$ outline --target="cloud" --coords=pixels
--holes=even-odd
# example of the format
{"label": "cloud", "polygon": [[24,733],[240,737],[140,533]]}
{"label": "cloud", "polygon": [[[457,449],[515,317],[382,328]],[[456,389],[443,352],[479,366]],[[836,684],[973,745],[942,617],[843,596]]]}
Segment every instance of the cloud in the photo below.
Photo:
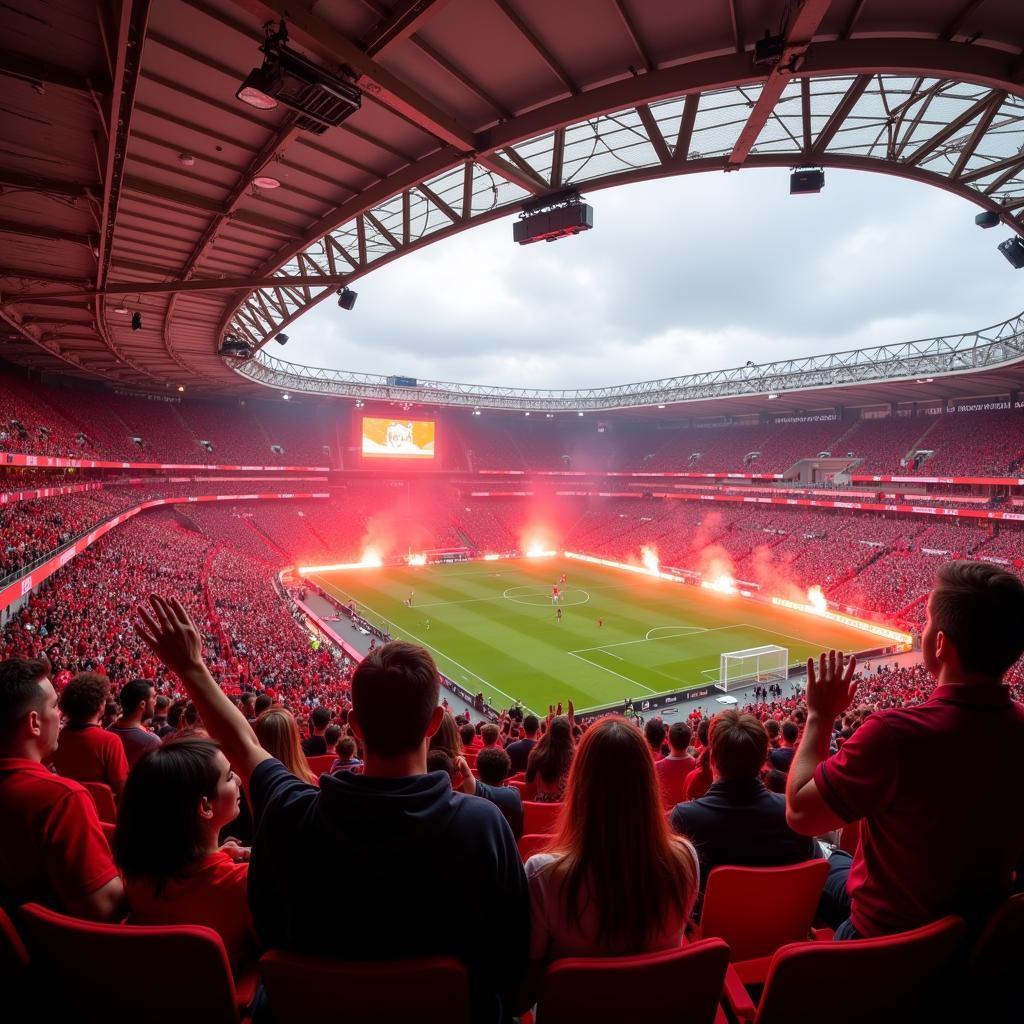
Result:
{"label": "cloud", "polygon": [[347,314],[328,299],[293,325],[285,357],[294,362],[367,372],[407,374],[421,378],[530,387],[571,388],[625,383],[777,359],[900,341],[987,326],[1019,311],[1007,265],[995,250],[998,232],[982,232],[973,224],[974,206],[939,190],[882,175],[828,170],[825,190],[818,196],[789,197],[786,171],[750,170],[728,175],[691,175],[588,194],[595,209],[595,230],[560,242],[520,247],[512,244],[510,218],[476,228],[408,256],[358,281],[358,306]]}

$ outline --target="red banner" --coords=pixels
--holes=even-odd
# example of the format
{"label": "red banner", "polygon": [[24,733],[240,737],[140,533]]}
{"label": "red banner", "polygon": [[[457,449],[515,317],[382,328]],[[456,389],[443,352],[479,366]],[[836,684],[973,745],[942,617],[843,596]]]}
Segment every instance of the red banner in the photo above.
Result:
{"label": "red banner", "polygon": [[263,500],[286,499],[326,499],[331,496],[327,493],[299,493],[271,494],[227,495],[208,495],[193,497],[175,497],[149,500],[124,512],[101,524],[59,554],[52,557],[0,591],[0,611],[6,608],[13,602],[29,592],[112,529],[146,509],[159,506],[214,501]]}
{"label": "red banner", "polygon": [[279,471],[330,472],[330,466],[241,465],[172,463],[153,463],[145,462],[92,460],[14,453],[0,453],[0,465],[49,468],[122,469],[158,470],[208,470]]}
{"label": "red banner", "polygon": [[54,497],[62,495],[102,489],[105,485],[98,482],[96,483],[82,484],[63,487],[57,487],[20,491],[0,492],[0,505],[8,504],[35,499]]}
{"label": "red banner", "polygon": [[882,475],[863,475],[855,474],[851,476],[851,482],[912,483],[941,484],[1024,486],[1024,478],[996,477],[938,477],[916,476]]}

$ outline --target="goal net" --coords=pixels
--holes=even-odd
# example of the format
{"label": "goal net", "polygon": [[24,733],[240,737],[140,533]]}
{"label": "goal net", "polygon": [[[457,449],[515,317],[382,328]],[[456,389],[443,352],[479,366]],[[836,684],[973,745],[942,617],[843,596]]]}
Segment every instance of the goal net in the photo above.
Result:
{"label": "goal net", "polygon": [[756,683],[784,682],[788,676],[789,650],[772,644],[759,647],[731,652],[723,652],[720,656],[719,683],[726,692],[730,689]]}

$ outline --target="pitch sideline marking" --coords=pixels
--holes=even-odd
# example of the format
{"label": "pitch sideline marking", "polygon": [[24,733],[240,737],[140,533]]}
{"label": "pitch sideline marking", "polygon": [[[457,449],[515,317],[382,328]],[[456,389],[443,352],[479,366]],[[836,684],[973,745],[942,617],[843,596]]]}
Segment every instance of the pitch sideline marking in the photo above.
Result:
{"label": "pitch sideline marking", "polygon": [[635,680],[605,666],[595,663],[589,659],[583,657],[578,653],[574,651],[566,652],[589,665],[610,673],[622,679],[635,686],[637,686],[651,694],[655,694],[656,691]]}
{"label": "pitch sideline marking", "polygon": [[[422,640],[422,639],[396,623],[390,624],[418,643],[459,668],[509,700],[514,704],[521,702],[443,652]],[[372,612],[385,622],[390,621],[378,611],[364,602],[360,602],[361,606]],[[348,593],[338,588],[343,595]],[[352,595],[348,594],[349,598],[353,600]],[[527,710],[533,711],[524,704]]]}

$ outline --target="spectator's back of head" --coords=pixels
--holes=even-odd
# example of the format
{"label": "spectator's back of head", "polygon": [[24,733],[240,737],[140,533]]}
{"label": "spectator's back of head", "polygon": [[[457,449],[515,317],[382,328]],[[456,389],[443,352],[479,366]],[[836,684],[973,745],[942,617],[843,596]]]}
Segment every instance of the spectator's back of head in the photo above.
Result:
{"label": "spectator's back of head", "polygon": [[355,738],[347,736],[339,740],[336,746],[336,753],[339,760],[345,761],[353,759],[355,756],[357,748]]}
{"label": "spectator's back of head", "polygon": [[783,741],[790,745],[795,744],[799,736],[799,727],[795,721],[788,719],[782,723],[781,731]]}
{"label": "spectator's back of head", "polygon": [[692,736],[691,728],[684,722],[675,722],[669,729],[668,736],[669,744],[674,754],[683,754],[688,750]]}
{"label": "spectator's back of head", "polygon": [[774,793],[785,795],[787,784],[787,775],[776,769],[771,769],[765,777],[765,785],[767,789]]}
{"label": "spectator's back of head", "polygon": [[352,678],[352,719],[368,753],[382,757],[393,757],[414,752],[438,726],[443,712],[438,703],[440,682],[436,665],[428,652],[420,647],[400,641],[392,641],[375,650],[360,663]]}
{"label": "spectator's back of head", "polygon": [[273,700],[267,693],[261,693],[256,698],[254,706],[254,712],[257,717],[270,707],[273,705]]}
{"label": "spectator's back of head", "polygon": [[444,750],[435,748],[428,751],[426,761],[426,768],[427,772],[443,771],[448,775],[450,779],[454,777],[454,764],[452,760]]}
{"label": "spectator's back of head", "polygon": [[655,751],[659,750],[665,739],[666,733],[666,727],[660,718],[652,718],[644,725],[644,732],[648,745]]}
{"label": "spectator's back of head", "polygon": [[332,717],[332,711],[325,707],[321,706],[314,708],[310,716],[310,724],[311,730],[315,733],[323,733],[326,729]]}
{"label": "spectator's back of head", "polygon": [[340,726],[335,724],[329,724],[324,732],[324,738],[329,750],[335,747],[341,736],[342,731]]}
{"label": "spectator's back of head", "polygon": [[487,785],[496,786],[501,786],[509,775],[511,767],[511,760],[507,752],[498,746],[482,749],[477,757],[476,768],[480,780]]}
{"label": "spectator's back of head", "polygon": [[[937,646],[939,635],[953,647],[958,669],[964,674],[1000,679],[1024,651],[1024,583],[1014,574],[988,562],[952,561],[939,570],[928,604],[928,619],[922,639],[925,666],[935,675],[940,666]],[[940,660],[948,663],[948,654]]]}
{"label": "spectator's back of head", "polygon": [[462,754],[462,740],[459,727],[451,713],[446,711],[437,730],[430,739],[429,749],[442,749],[453,759]]}
{"label": "spectator's back of head", "polygon": [[104,674],[89,672],[82,672],[73,677],[66,685],[59,698],[59,708],[69,723],[75,725],[81,725],[94,721],[97,715],[105,708],[107,699],[110,693],[110,681]]}
{"label": "spectator's back of head", "polygon": [[474,727],[471,724],[467,723],[459,727],[459,734],[462,745],[468,747],[472,744],[476,734]]}
{"label": "spectator's back of head", "polygon": [[526,738],[534,738],[539,730],[539,720],[536,715],[528,714],[523,720],[523,728]]}
{"label": "spectator's back of head", "polygon": [[497,743],[499,732],[498,726],[492,723],[488,723],[481,728],[481,737],[486,747],[490,747]]}
{"label": "spectator's back of head", "polygon": [[292,714],[284,707],[274,706],[262,713],[253,725],[254,731],[261,746],[269,753],[280,761],[286,768],[303,781],[313,783],[315,779],[301,746],[301,738],[297,722]]}
{"label": "spectator's back of head", "polygon": [[726,781],[756,778],[765,762],[768,751],[768,736],[759,720],[753,716],[730,708],[716,715],[710,724],[709,737],[712,764],[718,777]]}

